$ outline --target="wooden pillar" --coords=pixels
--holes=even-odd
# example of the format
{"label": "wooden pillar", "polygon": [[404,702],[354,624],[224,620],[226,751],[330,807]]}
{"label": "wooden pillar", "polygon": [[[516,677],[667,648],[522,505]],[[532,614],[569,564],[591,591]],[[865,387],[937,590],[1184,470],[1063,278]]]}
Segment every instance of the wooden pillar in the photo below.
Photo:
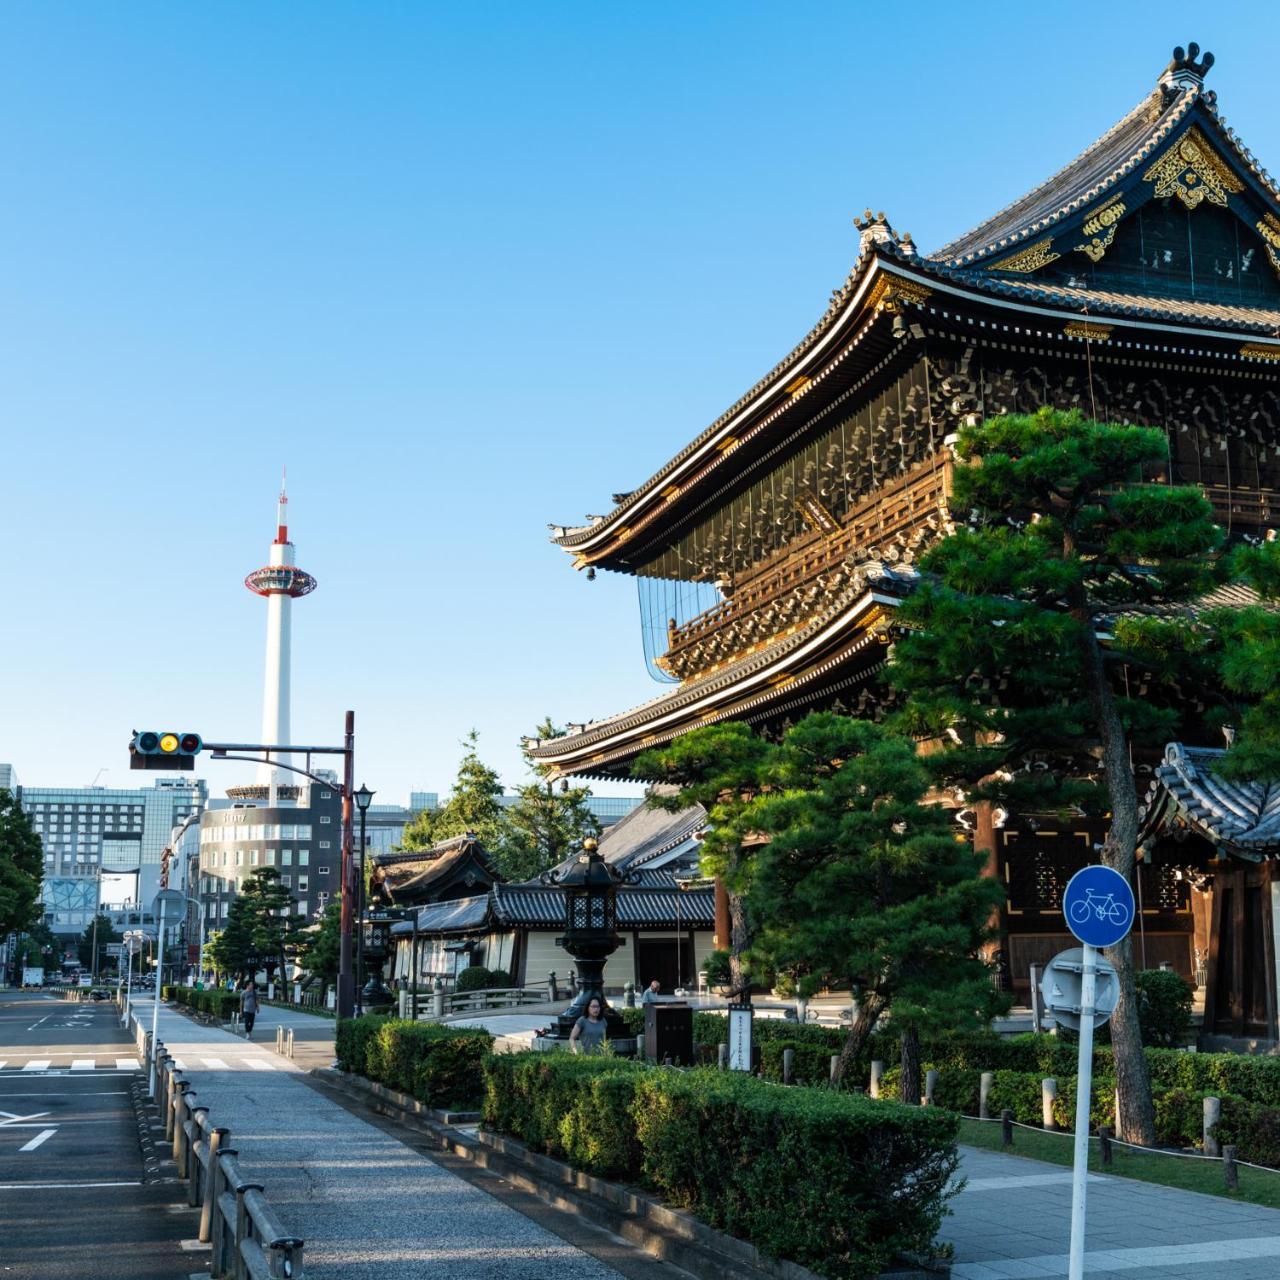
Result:
{"label": "wooden pillar", "polygon": [[1261,901],[1265,961],[1267,1038],[1280,1040],[1280,941],[1277,937],[1277,929],[1280,925],[1280,879],[1276,875],[1274,863],[1268,859],[1260,868],[1262,878]]}
{"label": "wooden pillar", "polygon": [[[980,801],[974,804],[975,820],[973,842],[975,851],[986,855],[986,862],[982,872],[984,877],[1000,880],[1001,876],[999,852],[992,803],[988,801]],[[991,959],[995,951],[1007,948],[1006,929],[1003,906],[993,909],[990,926],[998,936],[983,949],[987,959]]]}
{"label": "wooden pillar", "polygon": [[731,943],[731,929],[728,891],[722,878],[716,877],[714,883],[714,910],[715,918],[713,943],[716,949],[729,950]]}

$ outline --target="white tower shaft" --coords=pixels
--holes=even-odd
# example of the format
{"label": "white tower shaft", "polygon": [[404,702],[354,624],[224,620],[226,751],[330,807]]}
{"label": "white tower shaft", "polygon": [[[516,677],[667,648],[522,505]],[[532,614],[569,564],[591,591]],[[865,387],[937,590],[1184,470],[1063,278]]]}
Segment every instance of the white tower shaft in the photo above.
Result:
{"label": "white tower shaft", "polygon": [[[292,598],[282,590],[267,595],[267,622],[261,742],[268,744],[288,744],[291,736],[290,717],[291,693],[291,616]],[[291,775],[271,765],[259,765],[257,782],[270,788],[269,805],[276,806],[278,785],[289,782]],[[292,565],[294,560],[292,543],[277,540],[270,548],[269,565],[274,566]],[[281,754],[273,758],[286,765],[292,764],[292,756]]]}

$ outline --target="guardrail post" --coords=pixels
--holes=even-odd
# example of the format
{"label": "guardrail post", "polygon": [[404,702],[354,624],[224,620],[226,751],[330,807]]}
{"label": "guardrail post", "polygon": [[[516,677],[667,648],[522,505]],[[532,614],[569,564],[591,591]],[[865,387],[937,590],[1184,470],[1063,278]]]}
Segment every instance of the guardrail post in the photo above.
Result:
{"label": "guardrail post", "polygon": [[884,1072],[884,1062],[880,1060],[871,1060],[870,1067],[869,1096],[873,1098],[880,1098],[881,1089]]}
{"label": "guardrail post", "polygon": [[982,1072],[980,1078],[979,1113],[979,1119],[989,1119],[989,1104],[990,1094],[994,1084],[994,1072]]}
{"label": "guardrail post", "polygon": [[228,1183],[223,1160],[238,1154],[235,1148],[220,1147],[213,1163],[211,1184],[212,1208],[210,1219],[210,1238],[212,1246],[211,1272],[215,1278],[226,1274],[226,1262],[227,1224],[224,1219],[221,1196]]}
{"label": "guardrail post", "polygon": [[187,1095],[192,1087],[189,1081],[179,1080],[175,1087],[173,1103],[172,1157],[177,1164],[179,1178],[183,1177],[185,1172],[185,1160],[186,1124],[188,1109]]}
{"label": "guardrail post", "polygon": [[168,1142],[173,1140],[174,1116],[174,1096],[177,1089],[178,1073],[172,1064],[173,1060],[167,1057],[165,1067],[165,1140]]}
{"label": "guardrail post", "polygon": [[1105,1166],[1109,1166],[1113,1163],[1112,1132],[1109,1126],[1101,1125],[1098,1130],[1100,1145],[1101,1162]]}
{"label": "guardrail post", "polygon": [[207,1133],[208,1125],[208,1106],[199,1106],[190,1109],[190,1126],[186,1148],[187,1161],[188,1205],[194,1208],[201,1203],[203,1188],[203,1166],[200,1151],[203,1133]]}
{"label": "guardrail post", "polygon": [[1203,1150],[1206,1155],[1216,1157],[1222,1154],[1221,1145],[1215,1129],[1221,1119],[1221,1098],[1207,1095],[1203,1100]]}
{"label": "guardrail post", "polygon": [[1002,1145],[1005,1147],[1012,1147],[1013,1143],[1013,1112],[1009,1109],[1003,1109],[1001,1113],[1002,1131]]}
{"label": "guardrail post", "polygon": [[245,1241],[253,1237],[253,1224],[245,1201],[246,1193],[252,1190],[262,1193],[265,1188],[260,1184],[245,1182],[236,1187],[235,1253],[233,1275],[239,1280],[248,1275],[244,1262],[242,1247]]}
{"label": "guardrail post", "polygon": [[299,1239],[283,1239],[271,1242],[267,1256],[268,1262],[268,1273],[272,1280],[289,1280],[303,1275],[303,1241]]}
{"label": "guardrail post", "polygon": [[198,1235],[198,1240],[203,1243],[209,1242],[217,1188],[218,1157],[223,1143],[231,1131],[226,1127],[214,1127],[209,1134],[203,1185],[203,1196]]}
{"label": "guardrail post", "polygon": [[1054,1117],[1054,1106],[1059,1094],[1058,1084],[1055,1078],[1043,1078],[1042,1083],[1042,1120],[1043,1128],[1047,1131],[1056,1131],[1058,1127]]}
{"label": "guardrail post", "polygon": [[1225,1185],[1227,1190],[1236,1191],[1239,1187],[1239,1180],[1237,1160],[1237,1147],[1233,1144],[1223,1145],[1222,1154]]}

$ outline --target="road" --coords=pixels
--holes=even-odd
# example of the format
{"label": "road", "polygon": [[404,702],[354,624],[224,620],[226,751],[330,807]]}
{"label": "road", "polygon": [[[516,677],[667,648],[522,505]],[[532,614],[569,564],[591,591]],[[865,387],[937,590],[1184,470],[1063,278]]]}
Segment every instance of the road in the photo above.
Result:
{"label": "road", "polygon": [[110,1003],[68,1003],[41,992],[0,991],[0,1280],[183,1280],[208,1272],[208,1252],[184,1252],[180,1242],[195,1235],[196,1219],[175,1182],[143,1183],[143,1164],[129,1085],[139,1071],[132,1043],[119,1025],[117,1009]]}

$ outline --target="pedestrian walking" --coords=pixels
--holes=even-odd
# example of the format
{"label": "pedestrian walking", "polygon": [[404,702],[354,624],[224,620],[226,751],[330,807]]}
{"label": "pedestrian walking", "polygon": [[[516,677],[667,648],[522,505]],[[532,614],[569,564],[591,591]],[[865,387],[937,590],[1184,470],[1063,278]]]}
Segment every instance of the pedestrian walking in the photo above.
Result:
{"label": "pedestrian walking", "polygon": [[585,1014],[578,1018],[570,1034],[570,1048],[573,1053],[598,1053],[602,1051],[607,1031],[607,1025],[603,1017],[603,1003],[601,997],[593,995],[588,1001]]}
{"label": "pedestrian walking", "polygon": [[247,1038],[251,1036],[256,1016],[259,1010],[259,1001],[255,982],[251,979],[246,985],[242,992],[241,999],[241,1009]]}

